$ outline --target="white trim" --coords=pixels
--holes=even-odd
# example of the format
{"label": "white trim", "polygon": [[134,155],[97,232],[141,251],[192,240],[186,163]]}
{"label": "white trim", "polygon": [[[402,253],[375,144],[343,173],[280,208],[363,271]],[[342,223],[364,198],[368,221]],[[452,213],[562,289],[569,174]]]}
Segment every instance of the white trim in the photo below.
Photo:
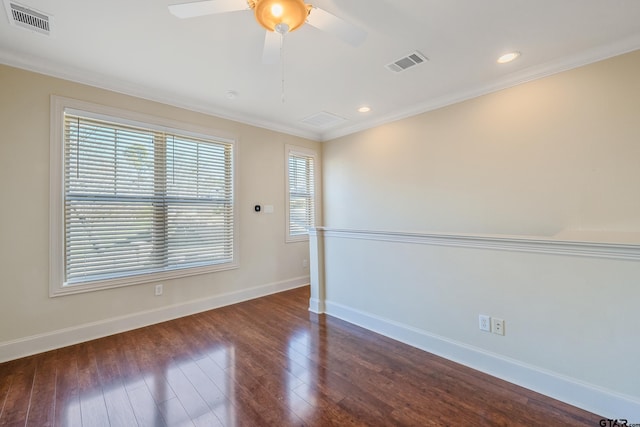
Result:
{"label": "white trim", "polygon": [[[238,268],[239,264],[239,225],[237,203],[237,162],[238,143],[235,135],[222,131],[137,112],[51,94],[50,103],[50,213],[49,231],[50,239],[49,274],[49,297],[55,297],[152,282],[215,272]],[[84,115],[92,118],[148,128],[164,132],[179,133],[188,136],[231,144],[232,148],[232,170],[233,218],[234,228],[232,261],[225,263],[128,276],[68,286],[64,282],[64,173],[64,147],[63,124],[65,112]]]}
{"label": "white trim", "polygon": [[322,314],[326,312],[325,302],[317,298],[316,298],[311,297],[309,301],[309,311],[318,314]]}
{"label": "white trim", "polygon": [[[237,260],[235,258],[233,262],[215,265],[196,267],[191,267],[165,271],[126,276],[110,279],[102,279],[98,281],[79,284],[67,285],[63,284],[57,287],[58,280],[62,280],[62,275],[56,280],[54,275],[50,281],[50,290],[49,297],[56,297],[77,294],[102,290],[150,283],[198,275],[218,272],[235,269],[239,267]],[[53,264],[57,264],[52,257],[50,264],[51,267],[56,268]],[[61,275],[62,270],[61,266],[58,267]]]}
{"label": "white trim", "polygon": [[550,371],[452,340],[403,324],[333,302],[326,301],[326,313],[330,315],[420,349],[437,355],[526,388],[591,412],[613,419],[627,418],[631,423],[640,420],[640,400]]}
{"label": "white trim", "polygon": [[325,312],[325,298],[324,267],[324,244],[323,240],[318,238],[317,230],[313,228],[309,230],[309,245],[310,289],[309,311],[320,314]]}
{"label": "white trim", "polygon": [[438,233],[419,233],[397,232],[365,230],[353,230],[318,227],[314,232],[327,237],[419,244],[464,247],[485,249],[552,254],[640,261],[640,244],[560,240],[552,237],[497,235]]}
{"label": "white trim", "polygon": [[63,122],[60,111],[64,111],[63,98],[51,96],[50,101],[50,140],[49,147],[50,151],[49,208],[49,297],[54,296],[64,279],[64,178],[64,163]]}
{"label": "white trim", "polygon": [[0,342],[0,363],[19,358],[67,346],[123,332],[225,306],[308,285],[309,281],[308,275],[287,280],[268,284],[182,303],[94,322],[10,341]]}

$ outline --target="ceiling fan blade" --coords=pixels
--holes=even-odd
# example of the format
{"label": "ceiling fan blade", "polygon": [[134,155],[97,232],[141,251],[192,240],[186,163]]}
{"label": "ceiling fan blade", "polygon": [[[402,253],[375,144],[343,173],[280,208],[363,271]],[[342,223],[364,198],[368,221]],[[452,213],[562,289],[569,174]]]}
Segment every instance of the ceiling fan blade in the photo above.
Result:
{"label": "ceiling fan blade", "polygon": [[266,31],[263,53],[263,64],[273,64],[277,63],[280,56],[281,40],[283,36],[279,33],[270,31]]}
{"label": "ceiling fan blade", "polygon": [[317,7],[313,7],[307,19],[307,23],[312,26],[329,33],[333,34],[345,42],[354,46],[358,46],[363,43],[367,36],[366,31],[336,16]]}
{"label": "ceiling fan blade", "polygon": [[181,19],[201,16],[205,15],[223,13],[249,9],[249,6],[246,0],[205,0],[186,3],[168,5],[170,13]]}

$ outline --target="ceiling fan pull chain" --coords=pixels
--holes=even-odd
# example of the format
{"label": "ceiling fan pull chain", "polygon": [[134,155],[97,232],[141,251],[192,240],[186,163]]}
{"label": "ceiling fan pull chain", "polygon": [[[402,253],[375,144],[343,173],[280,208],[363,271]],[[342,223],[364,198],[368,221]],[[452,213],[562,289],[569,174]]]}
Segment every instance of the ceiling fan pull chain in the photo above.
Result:
{"label": "ceiling fan pull chain", "polygon": [[285,101],[285,72],[284,49],[284,44],[285,34],[284,31],[281,35],[280,55],[281,63],[281,101],[284,105]]}

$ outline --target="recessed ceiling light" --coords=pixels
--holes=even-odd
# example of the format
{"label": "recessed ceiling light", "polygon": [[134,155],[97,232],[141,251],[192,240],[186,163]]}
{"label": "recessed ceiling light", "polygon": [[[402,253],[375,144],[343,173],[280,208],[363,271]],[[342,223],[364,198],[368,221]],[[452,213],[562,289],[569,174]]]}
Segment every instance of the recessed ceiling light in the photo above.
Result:
{"label": "recessed ceiling light", "polygon": [[514,60],[520,56],[520,52],[509,52],[499,57],[497,60],[498,63],[502,64],[510,62]]}
{"label": "recessed ceiling light", "polygon": [[359,108],[358,109],[357,111],[361,113],[366,113],[371,111],[371,108],[367,106],[363,106]]}

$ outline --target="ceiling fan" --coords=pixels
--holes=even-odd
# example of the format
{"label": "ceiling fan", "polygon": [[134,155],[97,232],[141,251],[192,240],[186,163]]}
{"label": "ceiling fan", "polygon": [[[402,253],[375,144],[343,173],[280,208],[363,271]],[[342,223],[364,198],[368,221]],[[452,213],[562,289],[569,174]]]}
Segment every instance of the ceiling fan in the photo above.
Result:
{"label": "ceiling fan", "polygon": [[178,18],[187,18],[245,10],[254,10],[256,21],[266,29],[263,57],[263,62],[268,64],[276,62],[278,58],[282,40],[285,34],[296,30],[306,23],[314,27],[334,35],[343,41],[354,46],[359,46],[365,40],[367,33],[359,27],[317,7],[304,3],[304,0],[204,0],[170,5],[168,10]]}

